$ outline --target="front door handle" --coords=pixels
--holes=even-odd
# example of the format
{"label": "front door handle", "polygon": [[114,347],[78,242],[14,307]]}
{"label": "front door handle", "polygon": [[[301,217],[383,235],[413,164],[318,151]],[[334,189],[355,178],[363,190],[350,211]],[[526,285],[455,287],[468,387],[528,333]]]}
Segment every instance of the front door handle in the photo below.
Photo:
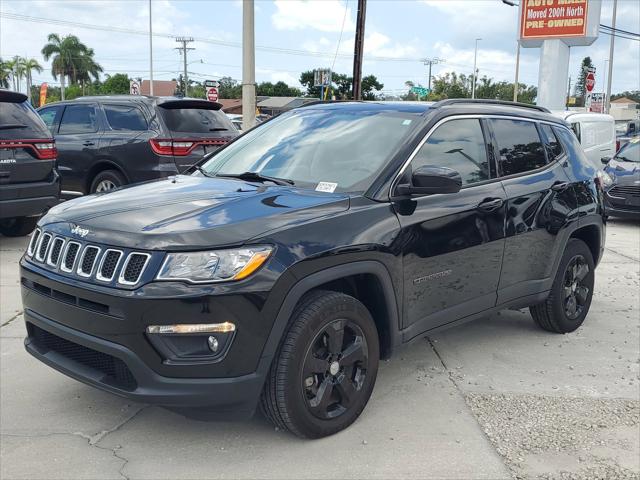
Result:
{"label": "front door handle", "polygon": [[499,198],[489,198],[480,203],[477,207],[477,209],[483,212],[491,212],[496,210],[500,208],[504,203],[503,199]]}
{"label": "front door handle", "polygon": [[94,146],[95,144],[94,142],[90,141],[87,141],[83,142],[83,145],[86,146]]}
{"label": "front door handle", "polygon": [[560,181],[556,182],[552,185],[551,189],[556,192],[561,192],[565,190],[570,186],[570,182],[558,182]]}

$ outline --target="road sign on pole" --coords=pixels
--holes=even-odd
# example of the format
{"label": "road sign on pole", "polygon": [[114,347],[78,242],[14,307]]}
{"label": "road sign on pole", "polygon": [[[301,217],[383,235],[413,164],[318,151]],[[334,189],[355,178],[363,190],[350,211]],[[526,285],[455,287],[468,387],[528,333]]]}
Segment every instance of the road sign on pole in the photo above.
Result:
{"label": "road sign on pole", "polygon": [[139,95],[141,94],[140,89],[140,83],[136,80],[130,80],[130,94],[133,95]]}
{"label": "road sign on pole", "polygon": [[218,92],[218,88],[216,87],[207,87],[206,92],[206,96],[207,100],[213,102],[217,102],[219,97]]}
{"label": "road sign on pole", "polygon": [[586,76],[585,81],[585,85],[587,92],[591,93],[594,89],[595,85],[595,73],[593,72],[589,72]]}

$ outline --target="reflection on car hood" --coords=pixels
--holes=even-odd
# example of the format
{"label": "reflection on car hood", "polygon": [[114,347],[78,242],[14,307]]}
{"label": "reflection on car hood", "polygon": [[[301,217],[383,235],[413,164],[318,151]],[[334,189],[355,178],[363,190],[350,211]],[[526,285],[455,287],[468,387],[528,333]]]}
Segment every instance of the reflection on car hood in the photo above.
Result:
{"label": "reflection on car hood", "polygon": [[609,163],[605,169],[606,172],[614,175],[616,179],[616,183],[624,183],[628,180],[632,182],[636,180],[640,180],[640,163],[634,162],[620,161],[614,158]]}
{"label": "reflection on car hood", "polygon": [[291,187],[247,182],[230,179],[178,176],[121,189],[109,193],[92,195],[65,202],[53,208],[41,221],[41,225],[55,224],[54,229],[62,233],[77,225],[90,231],[85,239],[105,244],[145,249],[194,249],[228,245],[237,245],[268,231],[300,223],[322,216],[335,214],[349,208],[349,197],[344,194],[329,194]]}

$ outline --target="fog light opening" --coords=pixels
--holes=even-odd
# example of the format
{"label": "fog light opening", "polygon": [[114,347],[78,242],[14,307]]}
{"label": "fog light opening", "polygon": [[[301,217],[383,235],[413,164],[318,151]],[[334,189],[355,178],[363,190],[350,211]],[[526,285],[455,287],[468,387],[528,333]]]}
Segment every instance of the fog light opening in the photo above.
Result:
{"label": "fog light opening", "polygon": [[152,325],[147,327],[146,331],[150,334],[187,334],[210,333],[231,333],[235,331],[235,324],[228,322],[213,324],[185,324],[163,325]]}
{"label": "fog light opening", "polygon": [[209,336],[207,341],[209,348],[213,353],[217,353],[219,347],[219,343],[216,337],[214,336]]}

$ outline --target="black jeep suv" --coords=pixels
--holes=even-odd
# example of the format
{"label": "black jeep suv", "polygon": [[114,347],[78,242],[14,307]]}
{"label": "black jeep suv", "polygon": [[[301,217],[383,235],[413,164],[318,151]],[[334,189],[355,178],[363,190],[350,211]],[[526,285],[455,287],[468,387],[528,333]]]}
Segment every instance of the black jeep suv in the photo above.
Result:
{"label": "black jeep suv", "polygon": [[22,291],[27,331],[26,348],[32,355],[69,376],[102,389],[190,414],[251,415],[258,405],[275,424],[303,437],[323,437],[349,426],[363,410],[374,387],[379,359],[389,357],[398,347],[437,328],[455,325],[502,309],[529,307],[536,324],[550,332],[569,333],[581,325],[589,311],[594,285],[594,270],[603,250],[605,232],[601,176],[588,163],[568,125],[537,106],[449,100],[436,103],[325,103],[298,108],[256,127],[206,159],[193,173],[69,201],[52,209],[40,223],[21,262]]}
{"label": "black jeep suv", "polygon": [[62,189],[66,195],[73,195],[106,191],[126,184],[145,181],[174,175],[185,170],[202,159],[204,155],[214,151],[240,134],[221,110],[221,104],[199,99],[126,95],[106,96],[83,97],[68,101],[49,104],[39,109],[39,113],[53,134],[57,142],[59,171],[62,178]]}
{"label": "black jeep suv", "polygon": [[24,94],[0,89],[0,233],[7,236],[24,236],[33,231],[40,216],[49,208],[58,203],[60,191],[60,181],[56,169],[56,161],[57,153],[55,143],[45,125],[33,108]]}

